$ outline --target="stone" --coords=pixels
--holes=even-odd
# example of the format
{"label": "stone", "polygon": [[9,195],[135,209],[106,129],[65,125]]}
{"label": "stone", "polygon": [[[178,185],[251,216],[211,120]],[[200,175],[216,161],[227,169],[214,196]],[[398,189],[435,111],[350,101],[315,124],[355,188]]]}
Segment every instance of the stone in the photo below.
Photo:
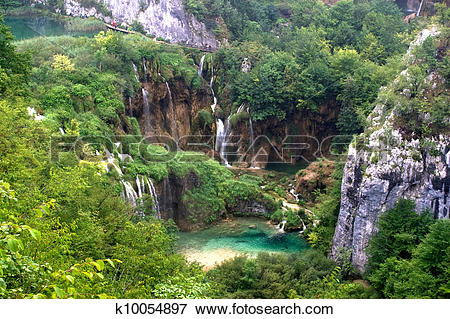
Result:
{"label": "stone", "polygon": [[[95,17],[109,23],[114,20],[120,24],[126,25],[130,25],[135,21],[141,23],[147,33],[168,40],[172,42],[181,43],[189,46],[207,48],[213,50],[218,48],[220,44],[211,32],[207,30],[205,25],[197,20],[194,16],[185,12],[182,0],[104,0],[106,9],[111,13],[111,16],[99,11],[98,7],[83,7],[81,0],[64,0],[65,15]],[[49,1],[43,0],[32,0],[36,3],[43,3],[45,4]]]}
{"label": "stone", "polygon": [[[402,129],[396,126],[396,112],[380,103],[374,109],[367,121],[372,124],[363,134],[366,138],[364,144],[357,149],[355,143],[350,144],[341,187],[341,205],[332,245],[330,256],[333,260],[338,260],[341,249],[352,251],[352,264],[363,274],[369,259],[366,249],[372,236],[377,232],[376,225],[379,216],[389,209],[393,208],[398,199],[405,198],[413,200],[416,204],[416,211],[430,210],[436,218],[449,218],[450,204],[450,135],[446,134],[429,137],[422,137],[422,141],[412,136],[407,136]],[[436,28],[430,30],[422,31],[411,46],[417,45],[423,42],[427,36],[438,34]],[[426,145],[434,145],[434,153],[427,148],[421,148],[425,138]],[[411,55],[411,47],[406,55],[410,61],[414,59]],[[401,72],[407,76],[407,70]]]}

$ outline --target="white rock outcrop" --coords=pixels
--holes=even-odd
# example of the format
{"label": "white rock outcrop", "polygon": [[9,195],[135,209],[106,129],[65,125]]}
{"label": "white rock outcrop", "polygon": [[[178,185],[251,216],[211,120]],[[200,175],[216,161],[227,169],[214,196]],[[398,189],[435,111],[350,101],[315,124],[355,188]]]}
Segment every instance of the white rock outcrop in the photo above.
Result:
{"label": "white rock outcrop", "polygon": [[[97,5],[89,7],[83,7],[83,1],[77,0],[64,0],[64,4],[65,14],[75,16],[93,16],[108,23],[112,20],[127,25],[131,25],[134,21],[138,21],[148,33],[172,42],[184,44],[189,46],[213,49],[218,48],[220,44],[211,32],[207,30],[204,24],[200,22],[192,15],[185,12],[182,0],[95,0]],[[36,0],[34,1],[45,4],[46,0]],[[99,10],[102,6],[107,10]]]}
{"label": "white rock outcrop", "polygon": [[[363,273],[369,260],[366,251],[370,238],[377,232],[376,223],[380,215],[388,209],[392,208],[400,198],[406,198],[414,201],[418,212],[428,210],[437,218],[449,218],[450,210],[450,136],[443,134],[437,136],[422,138],[422,143],[416,138],[404,134],[395,122],[397,118],[395,108],[391,111],[381,102],[375,108],[369,118],[370,127],[359,138],[363,140],[353,142],[350,146],[344,172],[341,189],[341,206],[330,256],[337,261],[342,249],[352,250],[352,264]],[[436,27],[421,32],[411,46],[419,45],[429,36],[438,34]],[[406,55],[407,60],[412,58],[411,48]],[[422,147],[423,144],[432,145],[431,149]],[[406,69],[401,76],[409,76]],[[438,75],[433,78],[439,79]]]}

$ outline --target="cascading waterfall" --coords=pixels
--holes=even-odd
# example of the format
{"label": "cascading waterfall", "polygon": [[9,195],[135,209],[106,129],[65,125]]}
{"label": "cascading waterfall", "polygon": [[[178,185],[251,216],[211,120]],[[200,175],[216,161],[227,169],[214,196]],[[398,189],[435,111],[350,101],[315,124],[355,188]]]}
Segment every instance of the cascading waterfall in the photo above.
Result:
{"label": "cascading waterfall", "polygon": [[[220,153],[221,157],[225,159],[225,164],[228,165],[228,163],[224,157],[222,153],[222,148],[223,142],[225,138],[226,132],[226,128],[222,120],[218,118],[214,114],[216,122],[216,133],[215,150]],[[214,91],[213,87],[214,79],[214,71],[213,58],[211,55],[211,77],[209,82],[209,86],[213,97],[213,103],[211,107],[213,114],[217,105],[217,98]],[[199,75],[202,76],[203,70],[203,66],[206,55],[203,55],[200,62],[199,71]]]}
{"label": "cascading waterfall", "polygon": [[107,158],[107,164],[113,166],[114,170],[115,169],[119,176],[122,176],[123,174],[121,169],[114,161],[115,159],[113,154],[106,150]]}
{"label": "cascading waterfall", "polygon": [[172,97],[172,93],[168,82],[166,80],[165,83],[167,88],[169,99],[169,106],[171,110],[172,117],[172,121],[173,131],[174,136],[173,136],[178,143],[179,136],[178,138],[178,130],[177,123],[175,117],[175,111]]}
{"label": "cascading waterfall", "polygon": [[150,117],[149,97],[148,91],[144,88],[142,88],[142,92],[144,105],[143,111],[145,116],[147,120],[148,121]]}
{"label": "cascading waterfall", "polygon": [[217,136],[216,145],[216,149],[218,148],[219,153],[221,158],[223,159],[223,162],[225,166],[230,167],[230,165],[225,154],[226,149],[228,142],[228,141],[230,134],[230,117],[229,115],[225,121],[225,124],[223,124],[222,120],[218,120]]}
{"label": "cascading waterfall", "polygon": [[[226,148],[229,143],[229,140],[231,136],[231,127],[230,123],[231,113],[225,121],[225,124],[221,119],[217,119],[216,124],[216,136],[217,134],[216,141],[215,150],[219,153],[224,162],[224,166],[231,167],[227,159],[226,154]],[[242,104],[237,110],[235,114],[242,112],[244,108],[244,104]]]}
{"label": "cascading waterfall", "polygon": [[421,0],[421,1],[418,8],[417,13],[417,14],[415,15],[420,16],[421,8],[422,10],[423,0]]}
{"label": "cascading waterfall", "polygon": [[201,78],[202,77],[203,69],[204,62],[206,55],[203,55],[200,61],[200,62],[198,70],[198,74]]}
{"label": "cascading waterfall", "polygon": [[63,128],[59,127],[59,132],[60,130],[61,135],[65,135],[65,132]]}
{"label": "cascading waterfall", "polygon": [[214,71],[213,58],[211,55],[211,78],[209,84],[211,91],[211,92],[213,96],[213,103],[211,106],[211,107],[213,114],[217,105],[217,97],[215,96],[215,92],[213,88],[214,76]]}
{"label": "cascading waterfall", "polygon": [[215,151],[218,152],[220,151],[220,146],[221,148],[223,137],[224,139],[224,134],[225,130],[223,121],[220,119],[216,119],[216,136]]}
{"label": "cascading waterfall", "polygon": [[137,82],[139,82],[139,75],[137,67],[133,62],[132,65],[134,70],[134,74]]}
{"label": "cascading waterfall", "polygon": [[33,120],[39,121],[45,119],[45,116],[38,114],[36,110],[34,109],[36,108],[31,107],[27,107],[28,114],[32,117],[35,119]]}
{"label": "cascading waterfall", "polygon": [[[148,193],[152,198],[154,203],[154,207],[157,213],[157,218],[161,219],[161,215],[160,208],[158,198],[155,188],[151,179],[145,176],[137,175],[136,180],[137,192],[133,187],[131,183],[122,179],[121,182],[124,187],[125,192],[123,194],[125,199],[131,203],[133,207],[137,207],[137,205],[142,205],[143,201],[143,196]],[[139,210],[140,215],[144,215],[144,211]]]}
{"label": "cascading waterfall", "polygon": [[147,76],[147,71],[146,60],[144,57],[142,60],[143,64],[144,74],[145,79]]}
{"label": "cascading waterfall", "polygon": [[293,196],[298,203],[299,198],[299,194],[295,192],[295,188],[294,188],[290,190],[290,192]]}
{"label": "cascading waterfall", "polygon": [[[216,122],[216,132],[215,151],[219,153],[221,158],[224,162],[224,166],[231,167],[227,159],[225,154],[227,145],[231,134],[230,120],[231,114],[224,122],[219,118],[215,116]],[[214,80],[214,69],[213,58],[211,55],[211,77],[209,82],[209,86],[213,97],[213,103],[211,107],[213,114],[217,105],[217,97],[215,96],[215,92],[213,88]],[[206,55],[203,55],[200,62],[199,69],[199,75],[201,76],[203,72],[203,68],[204,60]],[[244,108],[244,103],[238,109],[236,113],[242,112]],[[252,125],[251,123],[252,131],[253,129]]]}
{"label": "cascading waterfall", "polygon": [[122,194],[124,195],[123,197],[132,204],[133,207],[136,207],[136,204],[138,199],[138,195],[134,189],[130,182],[122,180],[121,182],[125,190],[125,193]]}
{"label": "cascading waterfall", "polygon": [[279,228],[280,232],[284,232],[285,226],[287,222],[288,221],[284,220],[276,227]]}
{"label": "cascading waterfall", "polygon": [[142,199],[143,191],[142,187],[145,185],[143,183],[141,188],[141,183],[142,181],[140,175],[137,175],[136,178],[136,183],[138,190],[138,198],[141,199]]}
{"label": "cascading waterfall", "polygon": [[255,150],[254,142],[255,140],[251,114],[250,113],[249,107],[247,107],[247,113],[249,113],[249,129],[251,152],[252,159],[251,162],[251,167],[249,168],[256,169],[260,168],[256,166],[254,166],[253,159],[253,158],[255,155],[255,153],[254,148]]}
{"label": "cascading waterfall", "polygon": [[154,201],[155,207],[157,213],[157,217],[160,219],[161,219],[161,215],[158,198],[156,191],[153,184],[152,180],[148,178],[146,178],[146,180],[150,195],[151,195]]}
{"label": "cascading waterfall", "polygon": [[143,111],[144,117],[146,121],[148,124],[148,128],[151,128],[151,124],[150,120],[151,116],[150,113],[149,96],[148,91],[144,88],[142,88],[143,104],[144,104]]}
{"label": "cascading waterfall", "polygon": [[[105,150],[107,157],[107,165],[106,169],[108,172],[108,165],[111,165],[116,171],[120,177],[124,190],[122,193],[122,197],[129,202],[135,208],[143,203],[142,200],[144,194],[149,194],[153,199],[158,218],[161,218],[160,208],[159,206],[158,197],[153,183],[150,178],[140,175],[136,175],[136,181],[137,191],[135,190],[130,182],[123,179],[123,173],[120,167],[114,162],[115,160],[114,155],[107,150]],[[127,154],[119,154],[119,157],[131,157]],[[138,212],[143,216],[145,212],[140,209]],[[115,143],[117,149],[121,144]]]}

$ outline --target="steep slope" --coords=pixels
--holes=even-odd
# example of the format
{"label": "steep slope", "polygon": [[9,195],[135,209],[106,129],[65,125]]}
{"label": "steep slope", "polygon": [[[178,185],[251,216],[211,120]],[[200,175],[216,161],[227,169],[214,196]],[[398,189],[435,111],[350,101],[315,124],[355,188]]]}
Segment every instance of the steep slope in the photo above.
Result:
{"label": "steep slope", "polygon": [[[174,42],[196,47],[206,47],[214,49],[219,47],[219,43],[215,39],[211,32],[207,31],[205,25],[197,20],[194,16],[186,13],[183,5],[182,0],[88,0],[64,0],[64,4],[62,8],[53,8],[57,11],[73,16],[94,16],[107,22],[115,21],[126,25],[130,25],[136,21],[142,25],[147,33]],[[33,2],[50,5],[50,1],[46,0],[36,0]]]}
{"label": "steep slope", "polygon": [[[352,250],[352,264],[363,273],[369,257],[365,251],[372,236],[377,230],[376,223],[379,216],[388,209],[392,208],[399,198],[414,199],[418,213],[427,210],[432,212],[435,218],[449,218],[450,204],[449,192],[450,184],[450,136],[449,132],[448,87],[439,67],[432,67],[433,63],[440,60],[439,52],[446,52],[446,47],[439,47],[427,56],[423,56],[424,48],[434,44],[431,38],[440,34],[436,27],[421,31],[420,35],[411,45],[405,57],[408,67],[390,86],[381,90],[379,94],[379,103],[375,108],[368,120],[370,124],[369,128],[350,145],[341,188],[341,206],[332,246],[331,257],[337,260],[343,250]],[[441,44],[446,43],[445,36]]]}

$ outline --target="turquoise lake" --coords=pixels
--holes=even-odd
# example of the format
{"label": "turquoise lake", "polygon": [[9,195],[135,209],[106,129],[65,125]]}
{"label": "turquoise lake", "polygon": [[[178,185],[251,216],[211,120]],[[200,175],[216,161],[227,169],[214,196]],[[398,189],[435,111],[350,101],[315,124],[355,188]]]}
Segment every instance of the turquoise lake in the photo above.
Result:
{"label": "turquoise lake", "polygon": [[186,256],[189,261],[197,261],[209,268],[227,259],[243,254],[255,256],[260,252],[279,253],[293,253],[300,252],[308,248],[307,242],[297,232],[293,233],[286,233],[281,231],[263,219],[255,218],[237,218],[227,221],[222,221],[214,225],[207,229],[195,232],[185,232],[179,233],[178,247],[178,251]]}
{"label": "turquoise lake", "polygon": [[91,37],[99,32],[69,32],[66,28],[64,22],[44,16],[36,15],[31,16],[8,16],[4,18],[5,24],[11,28],[11,32],[17,41],[43,36],[58,36],[62,35],[81,36],[86,36]]}

